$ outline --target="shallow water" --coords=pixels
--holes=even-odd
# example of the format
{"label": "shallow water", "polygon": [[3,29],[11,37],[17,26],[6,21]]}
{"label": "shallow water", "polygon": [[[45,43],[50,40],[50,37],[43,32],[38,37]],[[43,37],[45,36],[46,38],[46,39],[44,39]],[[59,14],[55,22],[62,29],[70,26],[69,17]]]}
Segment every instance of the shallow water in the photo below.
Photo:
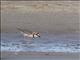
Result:
{"label": "shallow water", "polygon": [[1,51],[19,51],[17,52],[22,51],[30,51],[45,52],[72,52],[70,53],[76,52],[80,52],[80,39],[78,34],[69,34],[57,35],[46,33],[41,33],[41,37],[39,38],[34,38],[34,39],[26,37],[25,39],[20,33],[1,33]]}

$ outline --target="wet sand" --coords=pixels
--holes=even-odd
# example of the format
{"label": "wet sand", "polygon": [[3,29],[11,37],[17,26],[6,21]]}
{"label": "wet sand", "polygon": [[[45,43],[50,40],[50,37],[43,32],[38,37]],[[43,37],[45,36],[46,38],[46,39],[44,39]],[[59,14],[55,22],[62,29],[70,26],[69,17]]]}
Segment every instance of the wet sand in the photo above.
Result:
{"label": "wet sand", "polygon": [[52,52],[17,52],[19,53],[11,52],[1,52],[1,59],[4,60],[79,60],[79,56],[80,54],[78,53],[66,53],[56,52],[58,53]]}

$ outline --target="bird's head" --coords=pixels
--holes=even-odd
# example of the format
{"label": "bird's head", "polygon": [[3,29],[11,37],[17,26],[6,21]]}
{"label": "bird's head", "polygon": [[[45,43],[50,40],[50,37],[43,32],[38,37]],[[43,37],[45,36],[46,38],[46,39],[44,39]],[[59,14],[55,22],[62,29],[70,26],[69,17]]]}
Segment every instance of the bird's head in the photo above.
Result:
{"label": "bird's head", "polygon": [[39,37],[40,37],[40,33],[38,32],[35,34]]}

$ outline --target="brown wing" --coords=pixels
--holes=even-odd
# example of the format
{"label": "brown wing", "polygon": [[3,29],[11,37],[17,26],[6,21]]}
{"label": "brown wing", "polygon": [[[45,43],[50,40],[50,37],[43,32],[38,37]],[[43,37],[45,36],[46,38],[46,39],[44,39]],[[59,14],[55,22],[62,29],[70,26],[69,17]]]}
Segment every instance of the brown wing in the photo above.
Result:
{"label": "brown wing", "polygon": [[18,30],[23,32],[26,33],[31,33],[33,32],[27,29],[16,28],[18,29]]}

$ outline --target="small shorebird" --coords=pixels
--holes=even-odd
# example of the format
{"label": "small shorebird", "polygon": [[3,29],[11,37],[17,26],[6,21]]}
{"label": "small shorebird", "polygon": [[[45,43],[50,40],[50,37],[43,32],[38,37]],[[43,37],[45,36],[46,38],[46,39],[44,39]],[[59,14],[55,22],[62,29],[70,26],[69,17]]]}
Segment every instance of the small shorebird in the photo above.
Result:
{"label": "small shorebird", "polygon": [[40,33],[38,32],[33,32],[26,29],[27,30],[25,30],[18,28],[17,28],[21,33],[21,35],[22,33],[24,37],[26,37],[35,38],[40,37]]}

